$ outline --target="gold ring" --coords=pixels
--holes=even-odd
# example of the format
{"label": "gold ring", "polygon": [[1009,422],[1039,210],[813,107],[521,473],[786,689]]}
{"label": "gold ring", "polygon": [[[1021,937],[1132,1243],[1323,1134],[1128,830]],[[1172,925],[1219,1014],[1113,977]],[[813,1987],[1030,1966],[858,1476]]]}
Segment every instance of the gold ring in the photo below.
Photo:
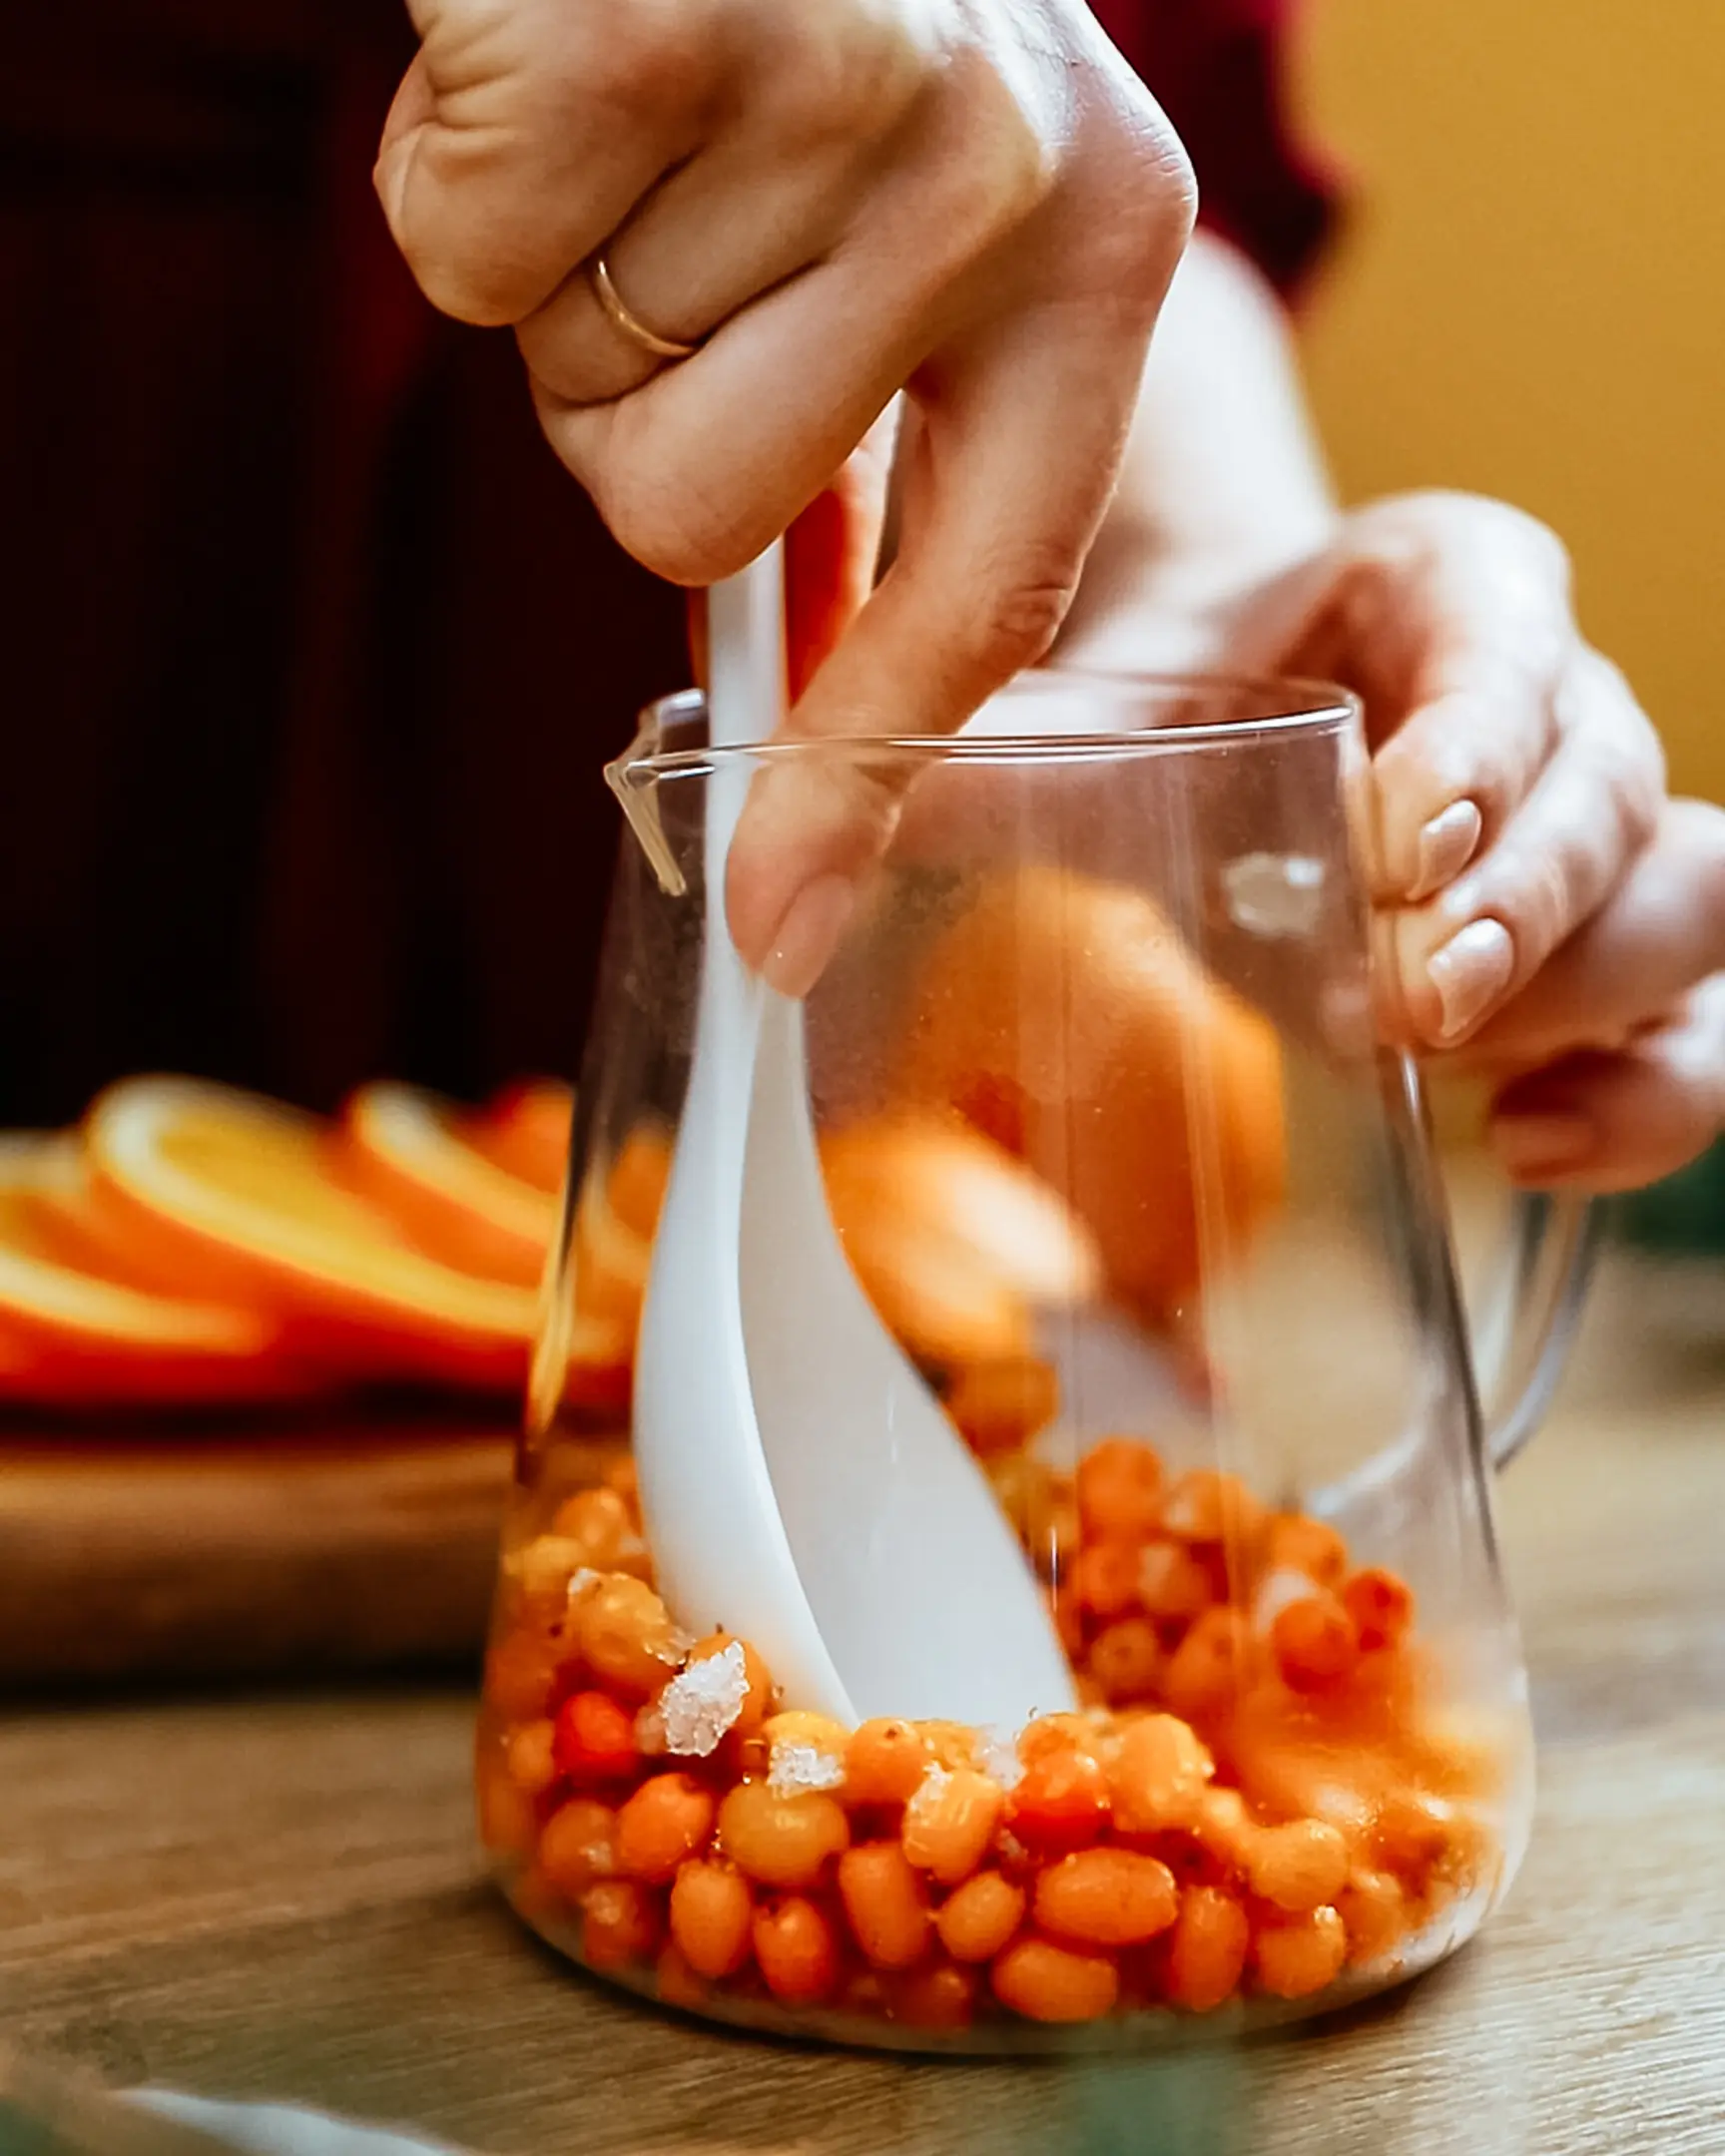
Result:
{"label": "gold ring", "polygon": [[643,349],[658,357],[677,360],[688,358],[699,348],[697,344],[666,338],[653,331],[630,310],[616,289],[604,254],[593,257],[590,273],[596,295],[607,317],[617,329]]}

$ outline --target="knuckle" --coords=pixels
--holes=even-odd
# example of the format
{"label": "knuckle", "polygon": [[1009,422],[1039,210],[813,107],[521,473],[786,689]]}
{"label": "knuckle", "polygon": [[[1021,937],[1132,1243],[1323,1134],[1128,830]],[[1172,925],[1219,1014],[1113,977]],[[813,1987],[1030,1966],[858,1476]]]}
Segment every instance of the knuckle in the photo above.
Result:
{"label": "knuckle", "polygon": [[989,580],[965,636],[979,673],[1000,680],[1042,658],[1054,643],[1077,588],[1081,564],[1063,549],[1052,548],[1012,562]]}
{"label": "knuckle", "polygon": [[746,529],[734,509],[687,475],[669,472],[657,458],[638,452],[610,456],[586,479],[600,516],[621,546],[645,567],[670,583],[688,587],[706,586],[741,570],[760,548],[759,536]]}

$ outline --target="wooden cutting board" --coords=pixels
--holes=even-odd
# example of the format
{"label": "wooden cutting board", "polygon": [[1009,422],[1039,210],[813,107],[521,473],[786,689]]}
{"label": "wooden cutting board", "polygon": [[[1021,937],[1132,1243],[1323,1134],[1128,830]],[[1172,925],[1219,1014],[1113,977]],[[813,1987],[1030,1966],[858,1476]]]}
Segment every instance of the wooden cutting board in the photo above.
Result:
{"label": "wooden cutting board", "polygon": [[326,1411],[314,1420],[194,1432],[61,1430],[0,1423],[0,1684],[11,1686],[182,1677],[219,1678],[475,1661],[484,1633],[513,1437],[482,1420],[343,1418]]}

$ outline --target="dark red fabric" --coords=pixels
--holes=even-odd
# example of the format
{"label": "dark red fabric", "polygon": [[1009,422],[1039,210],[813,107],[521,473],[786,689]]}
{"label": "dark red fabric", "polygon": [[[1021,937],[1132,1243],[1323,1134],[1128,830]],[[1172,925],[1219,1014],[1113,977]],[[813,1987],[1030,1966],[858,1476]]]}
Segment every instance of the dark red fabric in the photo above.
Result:
{"label": "dark red fabric", "polygon": [[[0,814],[0,1123],[62,1120],[116,1073],[148,1065],[206,1071],[320,1104],[385,1069],[474,1094],[522,1068],[572,1069],[583,1029],[617,826],[599,772],[647,698],[686,679],[681,600],[624,558],[539,440],[510,337],[455,328],[426,309],[391,250],[368,187],[372,145],[410,40],[397,0],[85,0],[19,12],[0,77],[0,607],[8,663]],[[1290,289],[1310,263],[1325,222],[1324,188],[1289,145],[1276,86],[1282,10],[1266,0],[1104,0],[1102,15],[1193,148],[1209,216]]]}

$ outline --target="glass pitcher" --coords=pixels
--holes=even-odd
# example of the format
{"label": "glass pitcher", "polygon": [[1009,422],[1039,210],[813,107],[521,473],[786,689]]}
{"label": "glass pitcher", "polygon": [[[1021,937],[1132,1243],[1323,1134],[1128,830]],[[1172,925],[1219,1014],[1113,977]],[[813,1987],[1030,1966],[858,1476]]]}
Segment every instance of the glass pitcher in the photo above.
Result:
{"label": "glass pitcher", "polygon": [[[1415,1066],[1382,1046],[1372,1013],[1363,735],[1354,700],[1325,685],[1041,675],[1019,681],[962,738],[708,750],[699,695],[662,702],[609,776],[638,840],[621,857],[503,1552],[477,1745],[481,1831],[509,1898],[536,1931],[583,1964],[649,1996],[723,2020],[864,2044],[979,2051],[1148,2043],[1332,2007],[1414,1974],[1470,1937],[1516,1871],[1529,1825],[1532,1755],[1522,1659],[1493,1538],[1490,1468],[1536,1421],[1579,1301],[1589,1238],[1584,1207],[1523,1205],[1474,1359]],[[1003,1732],[884,1715],[849,1728],[779,1687],[758,1648],[661,1599],[614,1373],[632,1351],[686,1083],[708,909],[701,834],[713,777],[793,759],[856,760],[905,789],[897,831],[805,1015],[809,1079],[829,1211],[856,1278],[985,1475],[1070,1664],[1077,1707]]]}

